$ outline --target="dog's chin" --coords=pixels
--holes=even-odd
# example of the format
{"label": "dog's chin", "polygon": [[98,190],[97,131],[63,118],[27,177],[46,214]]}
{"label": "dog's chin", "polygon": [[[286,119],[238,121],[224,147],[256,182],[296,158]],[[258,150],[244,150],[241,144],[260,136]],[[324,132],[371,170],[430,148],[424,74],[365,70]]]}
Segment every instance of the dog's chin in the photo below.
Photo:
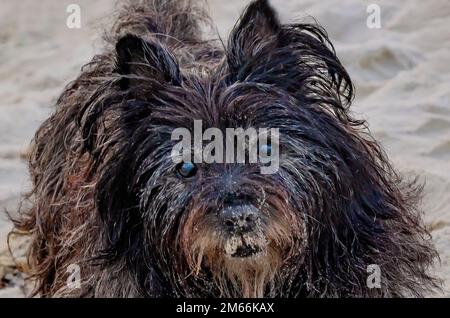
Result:
{"label": "dog's chin", "polygon": [[244,259],[249,258],[261,256],[267,251],[268,241],[263,235],[251,234],[247,234],[243,235],[238,235],[229,237],[225,242],[224,247],[224,252],[226,257],[239,259],[240,258]]}
{"label": "dog's chin", "polygon": [[231,283],[232,288],[227,290],[223,289],[224,296],[255,297],[263,297],[266,287],[275,281],[274,280],[281,264],[281,251],[275,246],[271,244],[265,236],[252,234],[254,235],[246,235],[230,237],[225,242],[223,249],[224,254],[216,259],[217,263],[212,266],[218,285],[225,285],[220,282],[225,280]]}

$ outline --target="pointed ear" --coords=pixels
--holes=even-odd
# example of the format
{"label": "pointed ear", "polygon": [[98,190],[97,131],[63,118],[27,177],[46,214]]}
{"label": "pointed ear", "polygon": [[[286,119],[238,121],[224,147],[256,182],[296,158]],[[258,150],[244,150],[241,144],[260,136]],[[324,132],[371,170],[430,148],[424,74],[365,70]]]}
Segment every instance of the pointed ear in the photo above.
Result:
{"label": "pointed ear", "polygon": [[255,0],[246,8],[230,34],[228,46],[228,63],[232,72],[237,71],[252,59],[256,55],[264,50],[277,45],[277,37],[281,28],[276,12],[270,5],[267,0]]}
{"label": "pointed ear", "polygon": [[136,85],[138,85],[146,80],[156,80],[160,82],[166,82],[175,85],[180,85],[181,81],[180,71],[177,63],[172,55],[162,46],[155,42],[148,42],[137,36],[129,34],[121,38],[116,45],[117,63],[118,71],[123,77],[120,83],[121,88],[125,90]]}

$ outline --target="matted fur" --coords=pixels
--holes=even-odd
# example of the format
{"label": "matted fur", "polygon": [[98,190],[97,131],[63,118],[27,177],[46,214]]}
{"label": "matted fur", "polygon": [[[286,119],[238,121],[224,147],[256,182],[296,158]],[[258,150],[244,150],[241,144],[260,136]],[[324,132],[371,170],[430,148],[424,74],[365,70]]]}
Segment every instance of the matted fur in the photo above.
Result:
{"label": "matted fur", "polygon": [[[263,0],[253,2],[245,11],[231,33],[227,45],[203,38],[202,31],[209,20],[198,1],[146,0],[125,3],[112,30],[108,35],[104,51],[83,68],[78,78],[68,86],[58,100],[55,113],[41,125],[33,141],[29,166],[34,189],[27,198],[32,205],[14,220],[17,232],[32,237],[28,256],[32,278],[36,284],[34,295],[85,297],[269,296],[274,297],[375,297],[422,296],[437,285],[426,272],[436,255],[420,217],[418,206],[420,188],[413,183],[403,182],[369,132],[364,121],[355,119],[349,111],[353,88],[350,78],[338,59],[324,30],[315,24],[280,24],[273,9]],[[201,165],[194,180],[182,180],[174,173],[175,165],[170,159],[172,129],[180,127],[192,128],[194,119],[203,120],[203,127],[276,127],[280,129],[281,160],[279,173],[261,176],[255,166]],[[243,196],[259,207],[264,219],[256,240],[267,248],[265,254],[242,260],[227,258],[223,249],[230,249],[217,233],[217,212],[223,205],[224,189]],[[381,289],[366,287],[367,268],[371,264],[380,265],[382,275]],[[81,290],[67,287],[68,268],[72,263],[81,266]],[[235,177],[233,184],[225,183],[232,171]]]}

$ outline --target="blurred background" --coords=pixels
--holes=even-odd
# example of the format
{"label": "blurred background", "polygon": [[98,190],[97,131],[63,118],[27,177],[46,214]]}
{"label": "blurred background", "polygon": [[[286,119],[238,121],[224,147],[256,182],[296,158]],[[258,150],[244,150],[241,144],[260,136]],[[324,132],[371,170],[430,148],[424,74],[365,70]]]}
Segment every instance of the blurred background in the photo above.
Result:
{"label": "blurred background", "polygon": [[[381,143],[396,167],[406,176],[418,175],[420,180],[425,183],[425,194],[422,204],[425,220],[442,260],[433,270],[443,281],[444,292],[430,296],[450,297],[450,0],[376,0],[372,1],[354,0],[271,0],[272,5],[279,11],[282,22],[304,21],[311,22],[313,17],[326,28],[340,58],[355,83],[357,95],[352,110],[358,117],[367,119],[372,132]],[[12,227],[3,211],[17,211],[21,195],[29,189],[25,159],[28,145],[40,123],[52,113],[55,101],[67,83],[75,78],[81,69],[102,47],[101,33],[110,24],[117,0],[0,0],[0,297],[23,297],[21,273],[7,250],[6,236]],[[238,0],[209,0],[208,4],[219,33],[224,39],[248,1]],[[73,20],[73,7],[75,3],[80,10],[80,20]],[[16,246],[20,255],[23,246]]]}

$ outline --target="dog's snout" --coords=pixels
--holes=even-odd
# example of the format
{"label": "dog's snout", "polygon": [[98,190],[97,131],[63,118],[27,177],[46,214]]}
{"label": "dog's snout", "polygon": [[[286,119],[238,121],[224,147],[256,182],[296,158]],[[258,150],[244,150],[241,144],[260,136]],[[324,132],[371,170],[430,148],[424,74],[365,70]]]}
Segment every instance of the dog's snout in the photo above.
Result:
{"label": "dog's snout", "polygon": [[253,231],[257,223],[259,211],[252,205],[248,204],[241,205],[235,205],[227,206],[223,209],[222,213],[222,217],[223,223],[225,227],[228,231],[232,233],[241,234]]}

